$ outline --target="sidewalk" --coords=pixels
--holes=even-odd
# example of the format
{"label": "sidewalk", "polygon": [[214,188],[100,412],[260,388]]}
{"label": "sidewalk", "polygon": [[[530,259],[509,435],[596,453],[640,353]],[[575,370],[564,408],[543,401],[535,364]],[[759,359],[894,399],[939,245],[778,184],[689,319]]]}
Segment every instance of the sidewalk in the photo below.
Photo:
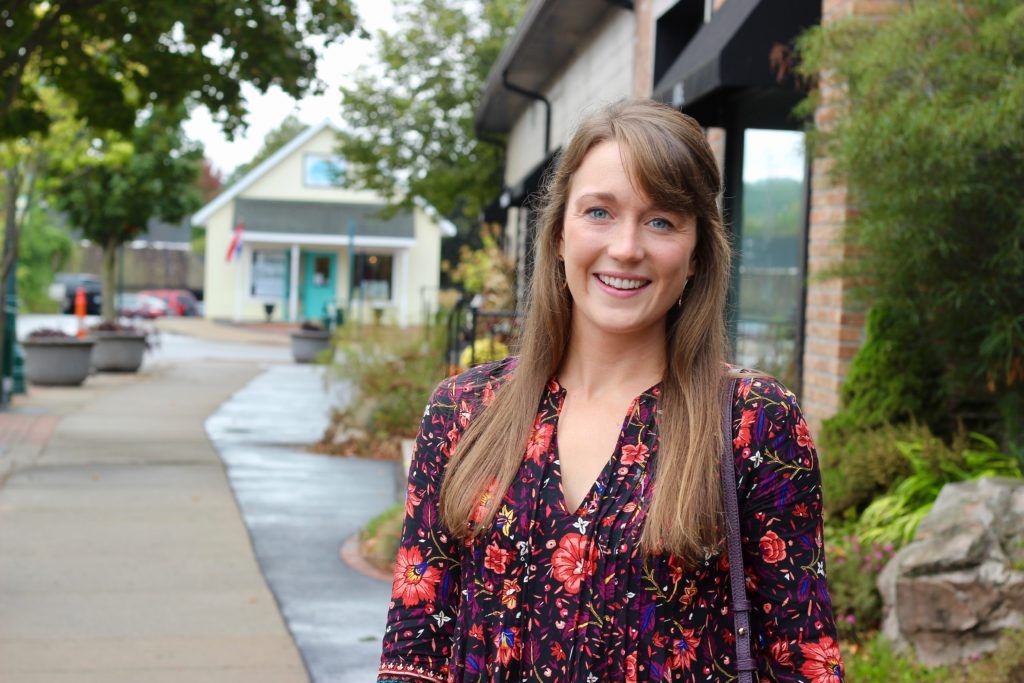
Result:
{"label": "sidewalk", "polygon": [[[158,364],[135,375],[94,375],[80,388],[34,388],[0,416],[0,607],[0,679],[6,683],[235,683],[301,683],[309,680],[304,664],[260,570],[223,465],[207,437],[203,420],[262,371],[259,364],[199,359],[185,363]],[[272,343],[287,343],[287,335],[225,328],[221,341]]]}

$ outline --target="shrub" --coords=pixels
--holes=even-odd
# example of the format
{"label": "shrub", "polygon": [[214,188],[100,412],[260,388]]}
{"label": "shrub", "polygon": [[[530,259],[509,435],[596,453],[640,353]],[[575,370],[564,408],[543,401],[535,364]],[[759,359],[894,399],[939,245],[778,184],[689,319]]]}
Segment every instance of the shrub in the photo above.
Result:
{"label": "shrub", "polygon": [[828,584],[840,640],[844,643],[862,643],[863,634],[879,629],[882,617],[882,600],[876,585],[877,577],[896,551],[892,544],[862,544],[856,535],[847,535],[836,541],[828,541]]}
{"label": "shrub", "polygon": [[334,411],[331,424],[317,448],[320,452],[351,453],[382,458],[399,459],[401,439],[415,437],[426,405],[433,390],[445,375],[442,327],[430,328],[428,338],[391,328],[350,326],[339,334],[339,360],[333,364],[333,377],[350,382],[354,394],[347,405]]}

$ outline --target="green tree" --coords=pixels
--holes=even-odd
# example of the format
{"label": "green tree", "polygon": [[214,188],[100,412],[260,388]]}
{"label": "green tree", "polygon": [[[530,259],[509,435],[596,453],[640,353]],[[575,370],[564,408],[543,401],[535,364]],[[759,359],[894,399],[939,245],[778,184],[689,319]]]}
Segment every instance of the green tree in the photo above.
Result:
{"label": "green tree", "polygon": [[[142,3],[135,0],[76,0],[71,2],[27,1],[3,4],[0,15],[0,140],[45,130],[52,113],[40,105],[38,83],[47,83],[74,101],[78,114],[96,129],[111,128],[125,133],[135,125],[137,112],[152,104],[176,106],[189,100],[206,106],[229,132],[243,127],[246,110],[241,88],[244,82],[263,92],[274,85],[296,98],[323,85],[316,77],[316,49],[304,39],[316,35],[323,44],[334,43],[357,28],[351,0],[194,0],[187,2],[160,0]],[[40,79],[28,77],[34,71]]]}
{"label": "green tree", "polygon": [[[350,129],[341,136],[340,152],[349,163],[346,176],[351,185],[380,192],[398,206],[409,207],[419,197],[455,223],[464,237],[502,183],[503,147],[478,140],[474,130],[474,114],[485,79],[525,7],[525,0],[396,0],[397,30],[376,35],[377,63],[358,72],[352,85],[342,87],[343,117]],[[458,243],[446,239],[446,256],[457,256]]]}
{"label": "green tree", "polygon": [[1021,447],[1021,416],[1024,412],[1024,135],[1024,6],[1017,0],[935,0],[927,3],[910,3],[884,23],[850,20],[812,30],[802,41],[805,74],[826,73],[843,87],[844,104],[833,126],[816,132],[813,141],[836,160],[835,172],[846,181],[858,200],[859,215],[845,235],[861,256],[847,264],[846,273],[857,277],[866,302],[912,312],[920,335],[938,355],[951,417],[974,415],[987,404],[1001,418],[1005,442]]}
{"label": "green tree", "polygon": [[176,222],[198,208],[202,201],[197,180],[201,172],[202,150],[186,139],[181,129],[181,112],[156,108],[126,138],[114,132],[92,136],[84,153],[63,160],[61,182],[56,194],[56,205],[68,215],[69,222],[103,250],[103,284],[102,316],[110,321],[116,318],[113,299],[116,286],[116,267],[119,247],[144,232],[148,219],[156,217],[169,222]]}
{"label": "green tree", "polygon": [[38,203],[28,212],[20,240],[17,267],[17,285],[18,297],[28,311],[45,312],[57,311],[58,305],[49,297],[48,289],[54,278],[74,252],[74,244],[66,228],[53,213]]}

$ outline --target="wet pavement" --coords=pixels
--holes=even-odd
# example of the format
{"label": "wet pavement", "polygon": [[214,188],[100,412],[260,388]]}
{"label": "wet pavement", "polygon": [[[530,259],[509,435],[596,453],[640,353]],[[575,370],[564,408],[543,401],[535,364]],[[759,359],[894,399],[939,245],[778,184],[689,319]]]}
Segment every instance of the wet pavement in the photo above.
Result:
{"label": "wet pavement", "polygon": [[367,521],[395,501],[396,463],[310,454],[303,447],[323,433],[331,406],[347,400],[345,386],[326,387],[321,368],[288,364],[272,366],[231,397],[205,423],[210,439],[226,465],[228,477],[251,537],[257,559],[299,649],[313,683],[374,681],[385,615],[390,596],[390,584],[354,571],[339,558],[339,547]]}

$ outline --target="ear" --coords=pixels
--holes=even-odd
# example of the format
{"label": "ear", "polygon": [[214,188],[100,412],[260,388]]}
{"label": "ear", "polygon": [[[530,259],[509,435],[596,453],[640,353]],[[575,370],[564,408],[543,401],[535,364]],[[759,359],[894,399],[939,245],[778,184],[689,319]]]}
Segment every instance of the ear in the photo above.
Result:
{"label": "ear", "polygon": [[697,265],[696,254],[691,255],[687,276],[688,280],[696,274],[697,270]]}

